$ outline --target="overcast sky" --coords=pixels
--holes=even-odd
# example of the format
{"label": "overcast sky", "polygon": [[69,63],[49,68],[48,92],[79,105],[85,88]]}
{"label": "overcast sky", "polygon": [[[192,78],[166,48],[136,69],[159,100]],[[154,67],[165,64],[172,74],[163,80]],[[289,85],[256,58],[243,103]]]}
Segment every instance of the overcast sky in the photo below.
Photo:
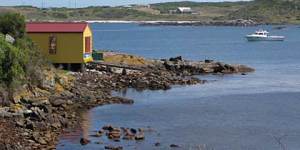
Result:
{"label": "overcast sky", "polygon": [[[145,4],[162,2],[181,1],[183,0],[0,0],[0,6],[5,6],[24,5],[31,5],[39,7],[76,7],[80,7],[105,5],[106,7],[107,5],[114,6],[122,5],[135,4]],[[193,1],[202,2],[214,2],[225,1],[223,0],[195,0]],[[225,0],[228,1],[242,1],[240,0]],[[242,0],[245,1],[247,0]]]}

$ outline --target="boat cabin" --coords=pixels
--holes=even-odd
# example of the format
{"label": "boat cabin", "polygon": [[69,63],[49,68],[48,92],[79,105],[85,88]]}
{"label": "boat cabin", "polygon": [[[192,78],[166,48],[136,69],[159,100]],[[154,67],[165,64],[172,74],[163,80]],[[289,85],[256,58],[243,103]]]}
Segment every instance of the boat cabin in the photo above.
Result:
{"label": "boat cabin", "polygon": [[257,35],[268,35],[269,31],[268,33],[266,30],[259,30],[254,33]]}

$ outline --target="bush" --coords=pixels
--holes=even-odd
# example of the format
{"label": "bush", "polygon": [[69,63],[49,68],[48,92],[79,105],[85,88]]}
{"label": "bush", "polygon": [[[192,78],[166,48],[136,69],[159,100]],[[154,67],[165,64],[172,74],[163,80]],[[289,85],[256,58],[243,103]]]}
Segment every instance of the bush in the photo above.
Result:
{"label": "bush", "polygon": [[20,39],[17,40],[15,44],[17,47],[21,49],[24,54],[23,59],[25,59],[26,60],[24,66],[25,64],[25,72],[26,78],[27,76],[26,82],[31,84],[34,85],[41,86],[42,83],[44,79],[42,71],[46,68],[50,66],[47,65],[49,65],[46,58],[42,55],[39,49],[34,44],[31,39],[26,36],[24,38]]}
{"label": "bush", "polygon": [[23,52],[18,48],[5,41],[4,37],[0,37],[0,80],[3,85],[7,90],[8,94],[8,98],[11,99],[13,98],[14,89],[18,86],[22,84],[25,78],[25,65],[27,60],[26,60]]}
{"label": "bush", "polygon": [[64,13],[55,12],[51,15],[55,18],[62,19],[67,19],[68,17],[68,15]]}
{"label": "bush", "polygon": [[[5,94],[1,93],[3,90],[0,93],[0,100],[2,95],[6,95],[6,99],[13,100],[13,95],[16,89],[20,87],[25,84],[32,86],[40,86],[44,78],[42,72],[46,66],[48,67],[47,63],[41,54],[39,49],[34,45],[30,38],[27,37],[25,33],[25,21],[24,17],[18,14],[6,14],[0,16],[6,20],[0,20],[0,30],[3,34],[2,34],[0,33],[0,89],[6,89]],[[8,34],[12,35],[16,40],[14,44],[9,43],[5,39],[4,34]],[[16,18],[21,18],[21,20],[16,20]]]}
{"label": "bush", "polygon": [[5,14],[0,14],[0,33],[7,34],[9,34],[15,38],[23,38],[25,34],[25,17],[17,13],[3,13]]}

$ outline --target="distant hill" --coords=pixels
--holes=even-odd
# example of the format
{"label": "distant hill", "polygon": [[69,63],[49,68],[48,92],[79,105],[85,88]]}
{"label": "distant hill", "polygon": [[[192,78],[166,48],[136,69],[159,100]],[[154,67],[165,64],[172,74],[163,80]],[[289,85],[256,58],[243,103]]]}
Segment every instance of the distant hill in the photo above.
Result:
{"label": "distant hill", "polygon": [[[189,21],[187,20],[202,21],[241,19],[252,19],[261,23],[274,23],[272,24],[287,23],[300,24],[300,0],[256,0],[252,1],[228,2],[193,2],[189,1],[175,2],[159,3],[148,5],[138,5],[113,7],[105,6],[98,6],[73,9],[75,8],[40,8],[29,6],[0,7],[0,13],[7,12],[7,11],[18,12],[26,16],[27,20],[44,21],[54,20],[59,21],[86,20],[131,20],[135,21],[158,20]],[[179,7],[191,7],[194,12],[193,14],[170,14],[170,10],[174,10]]]}
{"label": "distant hill", "polygon": [[[141,5],[134,5],[130,7],[120,7],[98,6],[82,8],[72,9],[74,8],[40,8],[29,6],[2,7],[0,7],[0,13],[10,11],[15,12],[19,12],[25,15],[27,19],[32,20],[38,20],[42,21],[49,20],[176,20],[194,20],[201,21],[212,20],[221,17],[223,17],[233,12],[238,10],[246,4],[246,2],[234,2],[206,3],[183,1],[185,2],[177,2],[163,3],[151,4],[150,7]],[[183,6],[190,7],[197,13],[195,14],[184,15],[182,14],[169,14],[169,10],[173,10]]]}
{"label": "distant hill", "polygon": [[254,0],[256,1],[249,2],[246,6],[235,12],[230,13],[227,18],[234,19],[240,18],[247,19],[253,19],[259,22],[266,23],[279,23],[277,24],[284,23],[292,23],[299,24],[300,22],[300,0]]}
{"label": "distant hill", "polygon": [[210,8],[217,8],[221,10],[225,8],[228,11],[232,11],[238,9],[239,9],[249,3],[244,1],[236,2],[197,2],[187,1],[183,1],[181,2],[171,2],[161,3],[151,4],[151,8],[159,10],[162,13],[168,13],[170,9],[171,10],[177,9],[179,7],[191,7],[192,9],[201,11],[201,9]]}
{"label": "distant hill", "polygon": [[16,6],[14,7],[0,7],[0,13],[5,12],[18,12],[26,16],[27,19],[30,20],[42,21],[53,20],[63,21],[72,20],[114,20],[112,19],[121,20],[133,20],[142,18],[143,19],[156,18],[156,15],[133,9],[131,9],[123,7],[109,7],[107,6],[103,7],[99,6],[95,7],[77,8],[78,9],[70,8],[40,8],[29,6]]}

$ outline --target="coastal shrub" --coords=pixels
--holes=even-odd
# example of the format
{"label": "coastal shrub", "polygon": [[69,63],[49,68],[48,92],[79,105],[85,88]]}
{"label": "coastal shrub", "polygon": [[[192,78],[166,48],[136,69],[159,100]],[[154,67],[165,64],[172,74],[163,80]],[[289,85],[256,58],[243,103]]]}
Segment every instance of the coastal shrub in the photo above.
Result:
{"label": "coastal shrub", "polygon": [[4,14],[0,14],[0,33],[7,34],[8,34],[14,37],[15,38],[23,38],[25,34],[25,17],[21,15],[18,13],[2,13]]}
{"label": "coastal shrub", "polygon": [[68,17],[69,16],[65,13],[61,13],[55,12],[51,15],[55,18],[62,19],[67,19]]}
{"label": "coastal shrub", "polygon": [[[30,86],[41,86],[44,78],[43,74],[43,70],[48,68],[49,66],[46,60],[41,54],[39,50],[25,33],[25,21],[24,17],[18,14],[10,14],[1,15],[2,18],[5,18],[6,21],[0,20],[0,28],[1,26],[0,35],[0,89],[6,89],[0,91],[0,100],[4,97],[9,100],[13,100],[13,96],[15,91],[20,87],[26,84]],[[8,34],[12,35],[15,39],[15,43],[10,43],[6,41],[4,34]],[[17,18],[24,18],[17,21],[19,23],[12,23]]]}
{"label": "coastal shrub", "polygon": [[26,82],[32,85],[42,86],[42,83],[44,79],[43,73],[43,69],[44,70],[48,68],[50,64],[47,60],[41,53],[41,52],[37,47],[32,41],[31,39],[26,36],[25,37],[21,39],[17,39],[16,43],[15,44],[17,47],[21,49],[24,54],[24,59],[26,60],[24,65],[25,65]]}
{"label": "coastal shrub", "polygon": [[[30,86],[37,86],[41,87],[43,82],[44,78],[43,70],[48,68],[49,66],[47,62],[40,53],[39,51],[31,41],[28,37],[20,39],[16,39],[18,40],[13,44],[6,42],[4,36],[0,36],[0,89],[6,89],[0,91],[0,99],[4,99],[11,101],[13,100],[13,96],[16,90],[21,86],[26,84]],[[2,98],[1,97],[2,94]]]}
{"label": "coastal shrub", "polygon": [[25,65],[27,60],[25,58],[24,54],[20,49],[5,41],[4,37],[0,37],[0,81],[2,85],[6,88],[8,94],[7,95],[8,99],[12,100],[14,91],[17,86],[21,85],[25,78]]}

